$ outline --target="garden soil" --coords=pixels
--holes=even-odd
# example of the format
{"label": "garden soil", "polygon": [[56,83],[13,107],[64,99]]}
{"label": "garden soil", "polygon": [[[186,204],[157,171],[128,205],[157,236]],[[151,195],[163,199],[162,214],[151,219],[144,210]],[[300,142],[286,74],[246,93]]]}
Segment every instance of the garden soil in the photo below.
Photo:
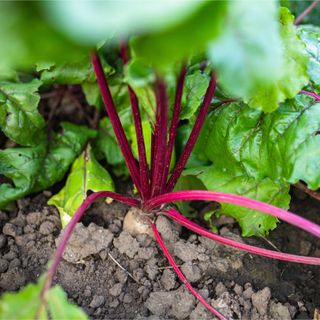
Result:
{"label": "garden soil", "polygon": [[[54,281],[65,289],[71,302],[79,304],[91,319],[212,319],[212,315],[205,310],[186,289],[177,278],[157,245],[150,237],[143,235],[133,237],[122,230],[123,219],[128,207],[115,202],[109,204],[100,200],[92,206],[77,227],[64,256]],[[296,319],[312,319],[320,306],[320,268],[316,266],[305,266],[258,257],[223,246],[181,228],[161,215],[156,223],[159,230],[181,269],[189,280],[209,302],[228,318],[241,319],[273,319],[277,320]],[[41,273],[45,271],[48,260],[53,255],[61,228],[58,212],[54,207],[46,205],[51,192],[46,191],[33,197],[19,200],[16,210],[10,213],[0,212],[0,293],[18,290],[31,281],[36,281]],[[242,239],[237,225],[231,220],[223,217],[217,220],[219,233],[230,238],[267,248],[287,252],[320,257],[320,245],[319,240],[282,222],[267,238],[258,238]],[[294,191],[291,210],[320,224],[320,204],[301,193]]]}

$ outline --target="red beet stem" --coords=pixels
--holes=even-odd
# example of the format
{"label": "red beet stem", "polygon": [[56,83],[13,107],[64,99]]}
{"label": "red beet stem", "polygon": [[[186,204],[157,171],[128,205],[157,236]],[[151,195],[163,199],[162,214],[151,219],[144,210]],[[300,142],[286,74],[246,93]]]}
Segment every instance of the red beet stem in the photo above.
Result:
{"label": "red beet stem", "polygon": [[139,174],[139,169],[137,164],[132,153],[130,146],[127,139],[115,106],[107,83],[101,62],[99,57],[97,53],[92,52],[91,56],[91,60],[97,79],[101,92],[104,103],[114,131],[120,148],[125,160],[133,181],[138,191],[141,195],[143,194],[140,183]]}
{"label": "red beet stem", "polygon": [[179,118],[181,110],[181,104],[183,89],[184,84],[187,70],[185,65],[183,65],[180,72],[178,79],[176,92],[173,112],[170,129],[169,133],[168,144],[165,157],[163,177],[162,178],[162,191],[163,193],[166,186],[172,156],[174,145],[176,138],[179,121]]}
{"label": "red beet stem", "polygon": [[168,116],[168,102],[165,83],[161,78],[157,78],[156,83],[156,100],[157,104],[156,113],[156,120],[154,136],[154,155],[153,159],[154,163],[153,166],[151,190],[151,197],[155,196],[159,194],[163,188],[162,185],[163,179],[164,165],[163,163],[166,152],[167,146],[167,138]]}
{"label": "red beet stem", "polygon": [[317,101],[320,101],[320,96],[313,92],[310,92],[305,90],[301,90],[300,93],[303,94],[308,95],[312,97]]}
{"label": "red beet stem", "polygon": [[167,184],[166,188],[166,192],[172,191],[184,168],[188,160],[202,128],[206,115],[215,91],[216,85],[216,77],[212,73],[208,88],[205,95],[204,99],[194,126],[191,132],[190,136],[182,153],[179,159]]}
{"label": "red beet stem", "polygon": [[241,243],[240,242],[225,238],[209,231],[202,227],[194,223],[185,217],[175,210],[170,208],[163,213],[171,218],[190,230],[194,231],[200,235],[218,242],[223,244],[240,250],[267,257],[284,261],[307,264],[316,265],[320,265],[320,258],[314,257],[301,256],[297,255],[278,252],[257,247]]}
{"label": "red beet stem", "polygon": [[311,234],[315,235],[316,237],[320,238],[320,226],[310,221],[288,211],[283,210],[274,206],[252,199],[237,195],[220,192],[216,192],[203,190],[189,190],[185,191],[180,191],[164,194],[151,199],[145,203],[145,207],[148,211],[167,203],[179,201],[190,201],[194,200],[209,201],[215,201],[224,203],[228,203],[245,207],[255,210],[260,211],[264,213],[278,218],[297,227],[306,231]]}
{"label": "red beet stem", "polygon": [[[145,142],[144,138],[140,112],[138,99],[135,93],[130,85],[128,85],[128,89],[135,128],[138,149],[139,165],[140,173],[140,177],[142,196],[143,199],[149,199],[150,195],[150,191],[149,176],[147,161],[146,154]],[[123,42],[120,46],[120,51],[122,59],[124,64],[127,64],[128,60],[127,47]]]}

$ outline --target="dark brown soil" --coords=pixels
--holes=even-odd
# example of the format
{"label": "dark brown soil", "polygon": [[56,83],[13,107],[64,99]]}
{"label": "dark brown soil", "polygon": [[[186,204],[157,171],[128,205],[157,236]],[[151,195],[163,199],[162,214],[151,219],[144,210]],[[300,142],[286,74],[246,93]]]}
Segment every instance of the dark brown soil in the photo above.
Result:
{"label": "dark brown soil", "polygon": [[[211,315],[202,307],[177,279],[155,242],[147,236],[132,237],[122,230],[122,221],[128,207],[114,202],[108,205],[103,202],[94,204],[77,228],[54,280],[65,288],[71,301],[81,306],[92,319],[212,319]],[[157,221],[158,228],[185,275],[201,293],[209,301],[226,316],[238,319],[312,319],[315,308],[320,308],[320,268],[313,266],[303,266],[258,257],[221,246],[212,241],[195,235],[173,224],[164,217],[159,217]],[[60,220],[56,209],[45,204],[51,192],[47,191],[30,199],[19,200],[16,212],[9,214],[0,211],[0,226],[2,230],[0,237],[0,292],[17,290],[30,281],[35,281],[46,268],[47,261],[53,254],[60,231]],[[269,243],[263,239],[244,239],[245,242],[271,248],[271,243],[276,246],[279,250],[307,255],[320,256],[320,242],[306,233],[282,223],[268,238]],[[299,193],[294,195],[292,210],[320,224],[320,207],[318,203]],[[219,233],[240,240],[238,227],[227,220],[220,219]]]}

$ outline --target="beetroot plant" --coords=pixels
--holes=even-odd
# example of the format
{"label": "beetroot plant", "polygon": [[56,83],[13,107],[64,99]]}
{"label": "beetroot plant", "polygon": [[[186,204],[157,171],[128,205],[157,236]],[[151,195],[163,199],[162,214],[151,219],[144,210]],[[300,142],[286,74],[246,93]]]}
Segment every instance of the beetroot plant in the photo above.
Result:
{"label": "beetroot plant", "polygon": [[[51,266],[46,275],[42,295],[44,297],[52,282],[53,277],[56,272],[64,250],[75,226],[80,220],[89,206],[98,198],[111,198],[138,209],[133,212],[129,210],[124,222],[124,228],[135,235],[142,233],[152,234],[177,275],[195,297],[209,310],[220,319],[226,319],[221,313],[210,305],[190,284],[180,270],[170,253],[156,227],[155,221],[158,215],[164,215],[200,235],[234,248],[275,259],[298,263],[320,265],[320,258],[295,255],[265,249],[245,244],[217,235],[200,226],[183,216],[171,204],[175,202],[196,200],[228,203],[259,211],[277,218],[304,230],[313,235],[320,238],[320,226],[294,214],[268,204],[237,195],[220,192],[215,192],[200,190],[173,191],[176,184],[189,158],[200,132],[216,89],[216,77],[213,71],[211,75],[209,85],[206,91],[202,104],[187,142],[171,174],[168,173],[174,144],[177,134],[183,87],[188,66],[183,65],[178,78],[172,118],[170,124],[168,120],[169,108],[165,82],[160,77],[156,79],[155,85],[156,107],[156,118],[155,127],[151,141],[151,163],[149,168],[147,163],[146,149],[141,121],[138,99],[132,87],[128,86],[134,123],[138,145],[139,161],[137,162],[134,157],[115,107],[98,53],[92,52],[91,59],[106,109],[122,153],[139,196],[134,198],[108,191],[93,192],[83,202],[67,226],[57,250]],[[122,48],[122,57],[125,64],[127,61],[127,54],[125,48]]]}

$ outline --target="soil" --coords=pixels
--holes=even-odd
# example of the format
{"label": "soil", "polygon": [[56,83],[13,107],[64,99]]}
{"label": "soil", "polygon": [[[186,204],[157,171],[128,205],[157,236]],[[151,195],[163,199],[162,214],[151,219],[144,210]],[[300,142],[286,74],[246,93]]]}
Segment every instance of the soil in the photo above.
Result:
{"label": "soil", "polygon": [[[71,301],[81,306],[91,319],[212,319],[212,315],[207,312],[184,287],[176,276],[156,244],[148,235],[133,237],[122,229],[123,218],[129,207],[115,202],[110,204],[100,201],[91,207],[81,223],[79,223],[61,262],[55,281],[64,287]],[[259,257],[222,246],[212,241],[193,234],[160,216],[157,221],[157,226],[165,241],[185,275],[207,300],[227,317],[238,319],[312,319],[316,309],[320,307],[320,268],[315,266],[307,266],[277,261]],[[52,192],[46,191],[33,197],[19,200],[17,209],[11,213],[0,212],[0,226],[2,230],[0,237],[0,293],[18,290],[30,281],[36,281],[40,274],[45,271],[48,260],[54,252],[61,227],[57,209],[46,204]],[[313,256],[320,256],[320,244],[318,240],[302,231],[283,223],[265,239],[261,238],[241,239],[238,227],[232,220],[222,217],[217,221],[220,234],[237,240],[271,249],[275,246],[282,251]],[[320,224],[319,203],[295,190],[291,210]]]}

